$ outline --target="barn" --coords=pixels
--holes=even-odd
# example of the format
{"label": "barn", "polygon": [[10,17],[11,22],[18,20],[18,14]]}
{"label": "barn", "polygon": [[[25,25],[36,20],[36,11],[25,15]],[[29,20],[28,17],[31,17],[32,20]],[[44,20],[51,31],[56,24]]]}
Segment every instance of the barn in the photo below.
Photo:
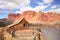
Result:
{"label": "barn", "polygon": [[25,18],[20,19],[22,20],[18,20],[13,23],[12,24],[7,26],[10,30],[17,30],[28,29],[29,27],[28,28],[29,23],[27,22]]}

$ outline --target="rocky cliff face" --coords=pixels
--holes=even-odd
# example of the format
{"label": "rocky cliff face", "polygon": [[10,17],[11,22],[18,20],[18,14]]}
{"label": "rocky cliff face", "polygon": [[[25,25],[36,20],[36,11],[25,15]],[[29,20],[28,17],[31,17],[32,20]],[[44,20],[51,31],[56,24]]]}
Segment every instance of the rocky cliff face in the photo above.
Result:
{"label": "rocky cliff face", "polygon": [[60,14],[59,14],[55,12],[48,12],[44,13],[40,11],[39,12],[31,11],[26,11],[22,12],[22,14],[16,13],[18,14],[10,13],[9,12],[8,19],[11,20],[17,20],[18,19],[25,18],[28,22],[33,23],[40,23],[40,22],[44,23],[44,22],[46,23],[50,23],[58,21],[60,21]]}

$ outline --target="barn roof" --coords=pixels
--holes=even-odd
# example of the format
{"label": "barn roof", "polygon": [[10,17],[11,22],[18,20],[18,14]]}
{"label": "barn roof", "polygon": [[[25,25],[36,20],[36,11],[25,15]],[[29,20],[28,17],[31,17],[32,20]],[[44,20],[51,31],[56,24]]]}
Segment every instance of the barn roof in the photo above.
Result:
{"label": "barn roof", "polygon": [[25,18],[22,18],[17,20],[11,24],[5,27],[10,27],[15,25],[19,23],[23,20],[24,20],[28,23]]}

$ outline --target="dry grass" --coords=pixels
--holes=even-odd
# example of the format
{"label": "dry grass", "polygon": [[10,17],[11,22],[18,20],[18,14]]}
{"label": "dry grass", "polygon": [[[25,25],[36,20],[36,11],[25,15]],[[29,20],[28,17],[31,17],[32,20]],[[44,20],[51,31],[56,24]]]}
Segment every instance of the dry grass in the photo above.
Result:
{"label": "dry grass", "polygon": [[38,32],[40,35],[40,40],[44,40],[43,35],[42,37],[43,34],[42,33],[37,31],[38,30],[19,30],[21,31],[16,31],[15,34],[16,36],[12,38],[12,35],[5,31],[4,33],[3,31],[4,36],[3,34],[4,40],[39,40],[39,37]]}

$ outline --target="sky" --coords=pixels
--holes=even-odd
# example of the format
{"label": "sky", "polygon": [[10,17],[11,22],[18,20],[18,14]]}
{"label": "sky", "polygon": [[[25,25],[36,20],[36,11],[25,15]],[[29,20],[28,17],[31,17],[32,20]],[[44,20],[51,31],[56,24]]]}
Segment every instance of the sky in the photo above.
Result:
{"label": "sky", "polygon": [[46,12],[53,10],[59,13],[60,13],[60,0],[0,0],[0,18],[7,18],[8,14],[11,13],[22,13],[24,11],[29,10],[33,10],[37,12],[39,11]]}

